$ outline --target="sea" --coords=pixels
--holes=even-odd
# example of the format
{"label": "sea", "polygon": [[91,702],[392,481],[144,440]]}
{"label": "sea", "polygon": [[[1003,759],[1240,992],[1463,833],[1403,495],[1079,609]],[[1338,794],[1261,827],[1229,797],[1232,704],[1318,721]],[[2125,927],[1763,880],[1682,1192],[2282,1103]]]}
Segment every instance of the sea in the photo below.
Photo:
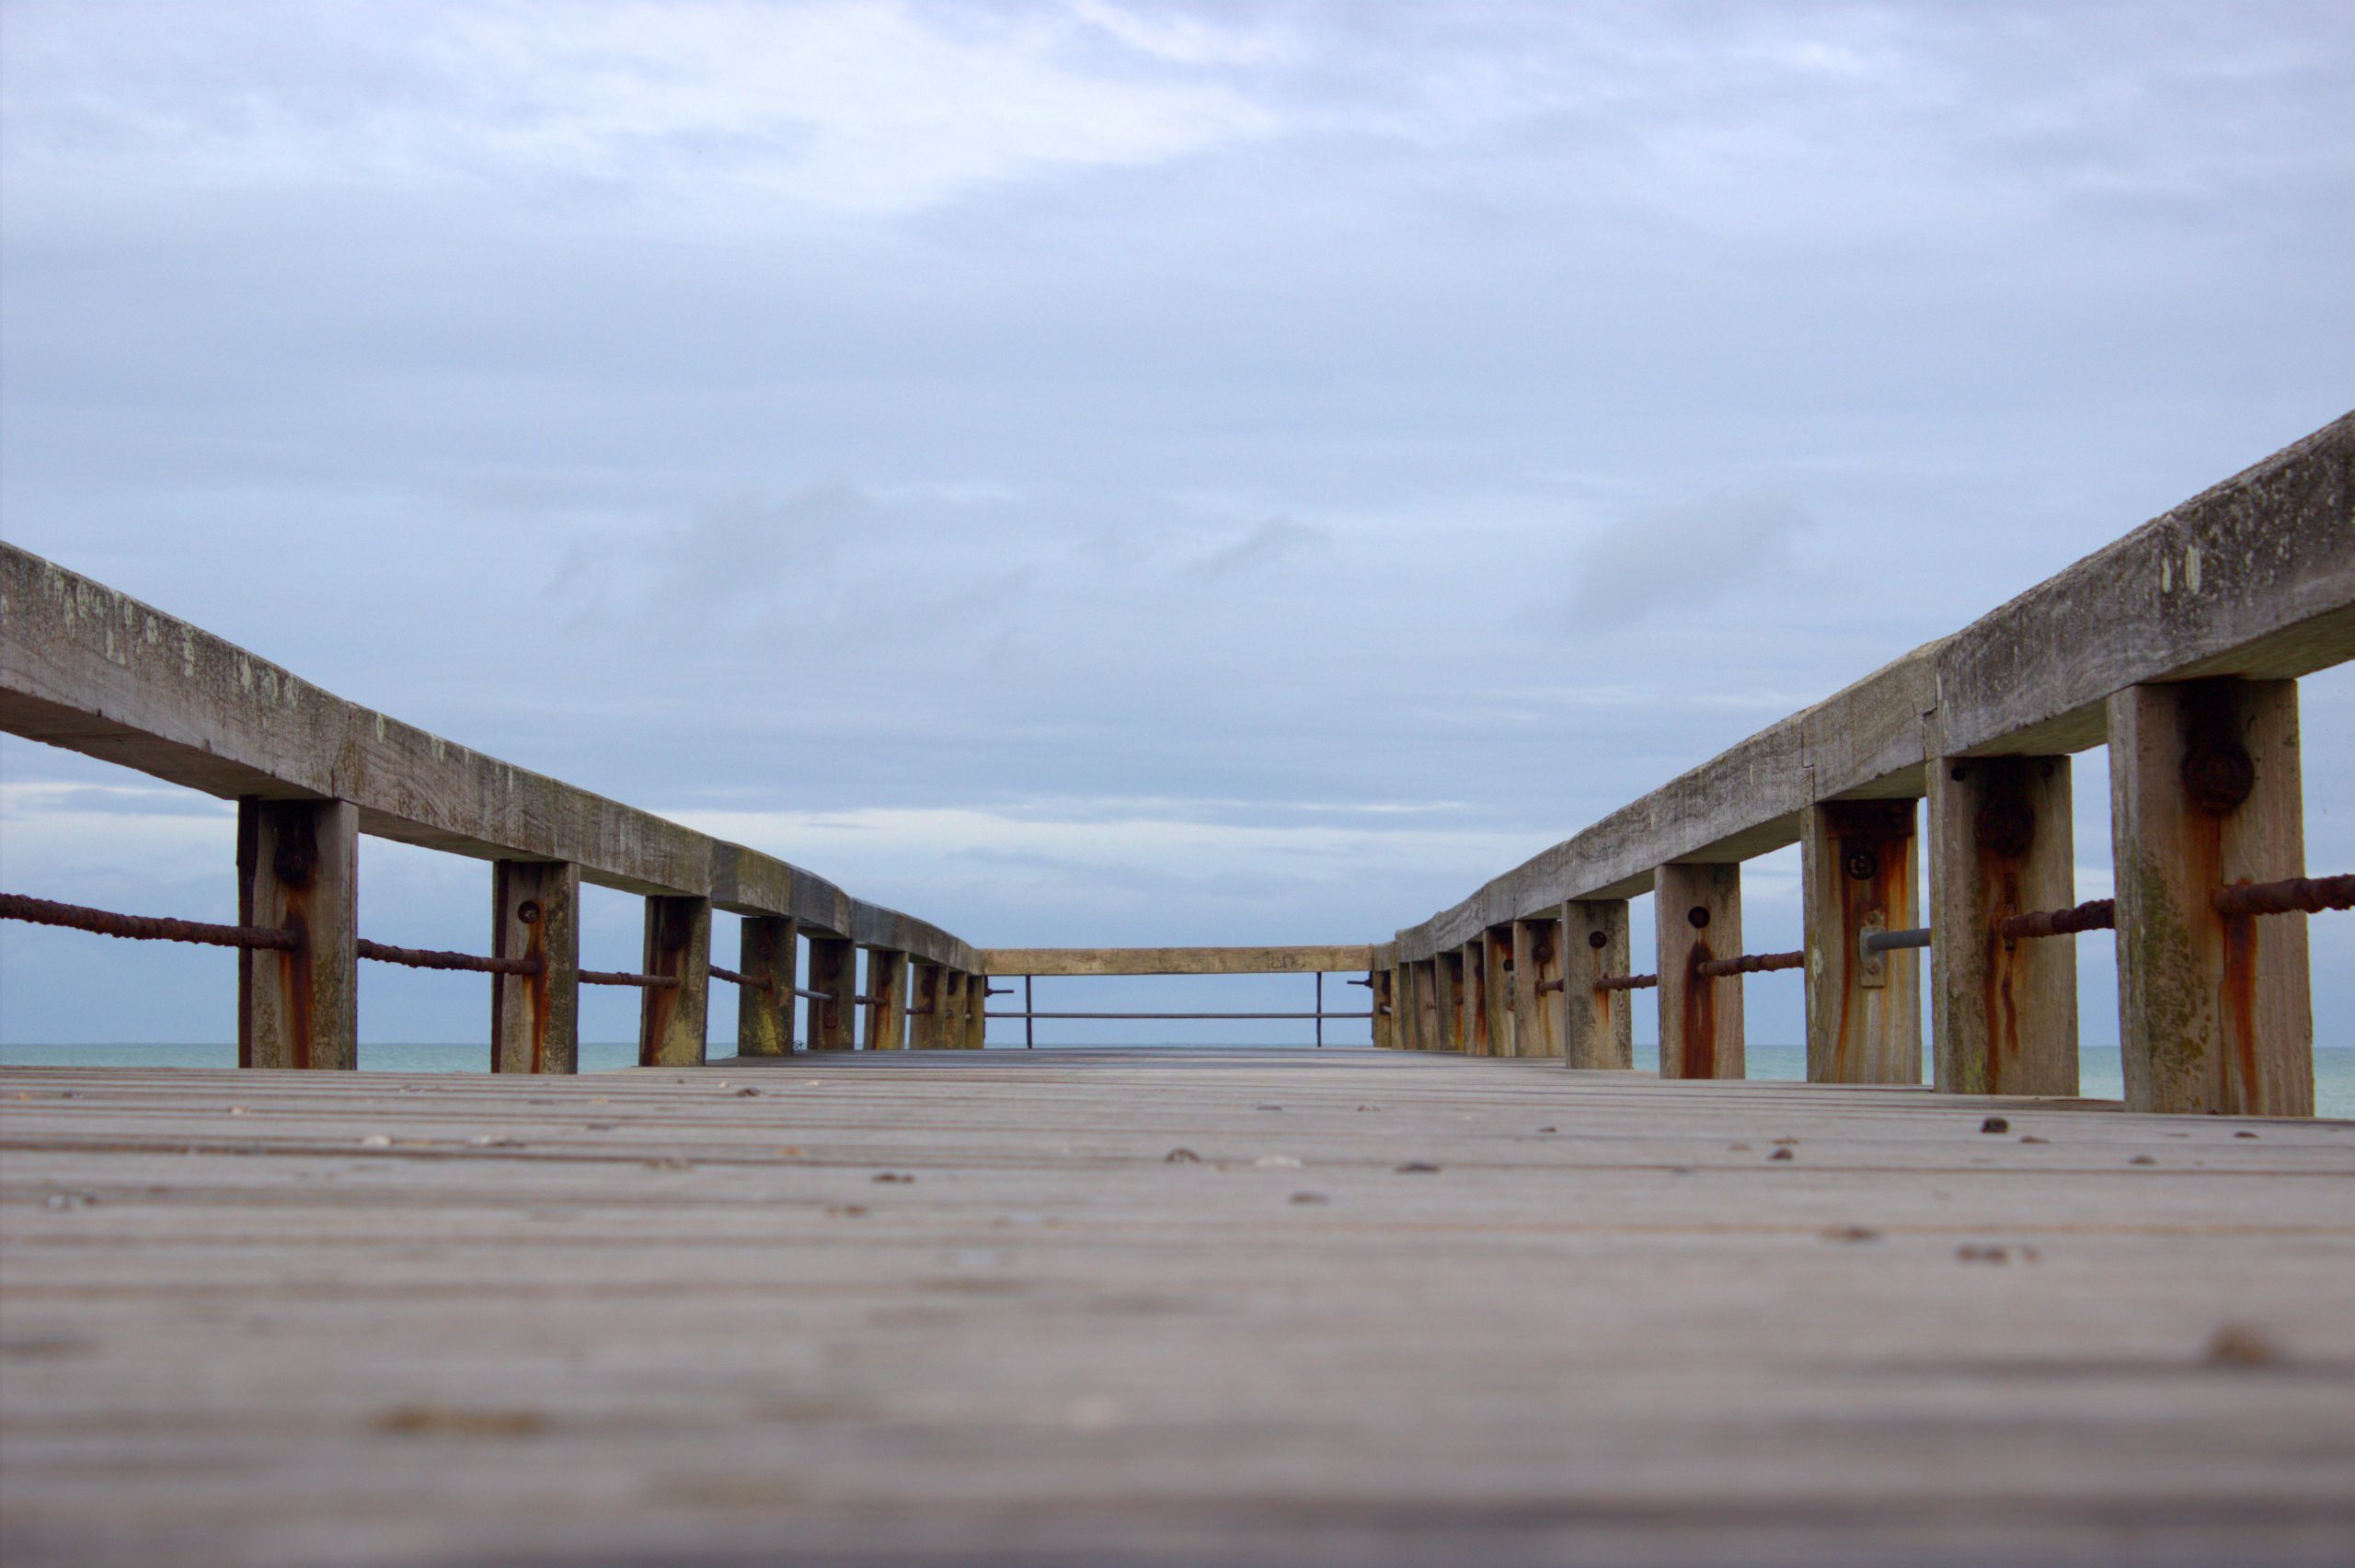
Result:
{"label": "sea", "polygon": [[[236,1047],[229,1044],[36,1044],[0,1040],[0,1067],[42,1065],[221,1068],[236,1064]],[[362,1070],[407,1072],[481,1071],[488,1069],[488,1047],[481,1043],[431,1043],[363,1042],[360,1051]],[[2355,1119],[2355,1047],[2326,1047],[2315,1049],[2316,1112],[2323,1116]],[[1749,1078],[1764,1081],[1802,1081],[1806,1075],[1803,1046],[1751,1042],[1745,1047]],[[2122,1097],[2121,1063],[2114,1048],[2089,1048],[2081,1055],[2081,1093],[2087,1098],[2116,1099]],[[582,1043],[579,1063],[583,1072],[622,1069],[635,1065],[635,1041]],[[1642,1070],[1658,1070],[1657,1047],[1637,1045],[1634,1066]],[[1080,1043],[1064,1041],[1040,1049],[1093,1048]],[[990,1050],[1022,1049],[1019,1045],[991,1044]],[[1250,1048],[1229,1043],[1210,1049]]]}

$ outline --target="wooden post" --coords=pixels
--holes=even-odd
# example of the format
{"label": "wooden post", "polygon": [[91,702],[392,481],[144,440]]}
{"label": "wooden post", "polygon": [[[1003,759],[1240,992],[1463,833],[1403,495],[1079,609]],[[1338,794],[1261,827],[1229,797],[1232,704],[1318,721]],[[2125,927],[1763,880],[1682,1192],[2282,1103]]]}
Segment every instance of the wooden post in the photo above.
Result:
{"label": "wooden post", "polygon": [[1488,1055],[1502,1057],[1519,1055],[1514,1025],[1516,1013],[1513,937],[1511,925],[1507,924],[1488,928],[1479,946],[1483,968],[1482,996],[1488,1039]]}
{"label": "wooden post", "polygon": [[1432,1008],[1435,1020],[1434,1049],[1461,1054],[1466,1049],[1463,1017],[1464,955],[1460,948],[1439,951],[1432,962],[1433,990]]}
{"label": "wooden post", "polygon": [[1808,1073],[1809,1082],[1919,1084],[1923,1076],[1918,949],[1864,956],[1861,944],[1866,933],[1915,928],[1918,857],[1915,801],[1878,799],[1820,803],[1802,811],[1802,895],[1805,935]]}
{"label": "wooden post", "polygon": [[737,1049],[739,1057],[778,1057],[790,1055],[794,1048],[794,989],[798,982],[798,922],[789,918],[745,916],[741,921],[739,969],[748,981],[767,980],[767,988],[753,984],[739,987]]}
{"label": "wooden post", "polygon": [[1373,971],[1369,976],[1370,984],[1371,1037],[1374,1048],[1394,1049],[1398,1047],[1398,1019],[1396,1012],[1398,969],[1392,967]]}
{"label": "wooden post", "polygon": [[987,999],[990,987],[989,976],[985,973],[976,972],[967,976],[966,1000],[967,1014],[965,1048],[979,1050],[985,1047]]}
{"label": "wooden post", "polygon": [[1660,867],[1655,878],[1661,1078],[1743,1078],[1745,1073],[1742,978],[1708,979],[1694,972],[1698,963],[1713,958],[1741,954],[1740,864],[1674,864]]}
{"label": "wooden post", "polygon": [[931,1039],[931,1048],[965,1049],[969,1024],[967,1017],[966,977],[962,971],[944,967],[939,969],[936,989],[936,1016]]}
{"label": "wooden post", "polygon": [[357,1067],[356,848],[358,833],[357,807],[348,801],[242,799],[238,802],[238,924],[295,928],[304,935],[304,945],[290,951],[242,949],[237,962],[240,1067],[351,1070]]}
{"label": "wooden post", "polygon": [[906,954],[894,949],[867,948],[866,1023],[864,1045],[867,1049],[903,1049],[906,1043]]}
{"label": "wooden post", "polygon": [[492,956],[504,958],[538,957],[544,966],[537,975],[492,975],[490,1071],[515,1073],[575,1073],[578,1070],[579,996],[579,866],[571,863],[494,861]]}
{"label": "wooden post", "polygon": [[1394,984],[1394,1018],[1396,1047],[1403,1051],[1419,1051],[1427,1049],[1421,1017],[1421,964],[1409,959],[1398,965]]}
{"label": "wooden post", "polygon": [[908,989],[909,1047],[923,1050],[942,1048],[945,1036],[945,990],[942,967],[936,963],[911,958],[908,965],[910,974]]}
{"label": "wooden post", "polygon": [[2131,1110],[2307,1116],[2314,1112],[2313,1033],[2305,914],[2222,916],[2211,901],[2223,886],[2304,875],[2297,698],[2295,681],[2223,680],[2127,688],[2108,700],[2120,1024],[2127,1107]]}
{"label": "wooden post", "polygon": [[1516,920],[1511,928],[1512,956],[1511,1025],[1515,1056],[1529,1058],[1560,1058],[1565,1050],[1562,925],[1558,919]]}
{"label": "wooden post", "polygon": [[644,1067],[701,1066],[706,1054],[711,901],[702,897],[649,896],[646,899],[642,973],[672,978],[676,985],[643,989],[638,1064]]}
{"label": "wooden post", "polygon": [[847,938],[812,935],[809,938],[810,990],[825,993],[826,1001],[810,1000],[807,1013],[810,1047],[813,1050],[837,1051],[854,1048],[853,1026],[856,989],[856,949]]}
{"label": "wooden post", "polygon": [[1493,1054],[1487,999],[1487,961],[1485,935],[1465,944],[1458,951],[1460,1049],[1468,1056],[1488,1056]]}
{"label": "wooden post", "polygon": [[1944,1093],[2074,1096],[2079,1091],[2076,942],[2072,939],[2007,940],[1995,934],[1994,923],[2005,915],[2071,907],[2075,903],[2071,761],[2062,755],[1939,758],[1929,770],[1930,904],[1934,1082]]}
{"label": "wooden post", "polygon": [[1415,1014],[1417,1032],[1417,1049],[1428,1052],[1444,1051],[1448,1047],[1443,1006],[1440,960],[1436,957],[1418,962],[1416,968]]}
{"label": "wooden post", "polygon": [[1624,900],[1570,901],[1564,906],[1558,945],[1564,986],[1563,1038],[1568,1067],[1584,1070],[1629,1070],[1632,1066],[1632,991],[1600,991],[1594,989],[1597,979],[1630,973],[1631,955],[1629,905]]}

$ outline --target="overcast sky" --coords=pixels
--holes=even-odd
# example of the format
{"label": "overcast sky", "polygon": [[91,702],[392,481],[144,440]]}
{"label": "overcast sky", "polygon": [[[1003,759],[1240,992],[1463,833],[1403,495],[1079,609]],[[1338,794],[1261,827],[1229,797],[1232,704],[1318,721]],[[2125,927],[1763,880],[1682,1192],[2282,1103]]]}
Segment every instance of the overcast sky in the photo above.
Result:
{"label": "overcast sky", "polygon": [[[783,855],[983,944],[1380,940],[1694,762],[2001,601],[2355,404],[2355,6],[2312,5],[823,4],[6,4],[0,17],[0,517],[7,539],[195,621],[333,690],[468,744]],[[128,910],[222,917],[235,906],[226,807],[22,741],[0,742],[6,887]],[[0,1034],[21,1040],[232,1038],[227,960],[12,926],[0,933]],[[372,844],[362,925],[381,940],[480,948],[488,919],[481,865]],[[2305,683],[2310,864],[2355,868],[2355,682],[2344,670]],[[371,973],[363,1038],[478,1038],[487,1028],[480,980]],[[2355,1044],[2355,939],[2345,918],[2314,922],[2323,1039]],[[1749,876],[1751,944],[1797,944],[1794,852]],[[2082,897],[2108,891],[2106,791],[2098,754],[2080,764]],[[1798,983],[1750,982],[1752,1038],[1799,1037]],[[601,897],[590,956],[635,961],[634,901]],[[2105,944],[2086,940],[2086,1037],[2115,1039]],[[626,999],[598,998],[588,1032],[629,1036]]]}

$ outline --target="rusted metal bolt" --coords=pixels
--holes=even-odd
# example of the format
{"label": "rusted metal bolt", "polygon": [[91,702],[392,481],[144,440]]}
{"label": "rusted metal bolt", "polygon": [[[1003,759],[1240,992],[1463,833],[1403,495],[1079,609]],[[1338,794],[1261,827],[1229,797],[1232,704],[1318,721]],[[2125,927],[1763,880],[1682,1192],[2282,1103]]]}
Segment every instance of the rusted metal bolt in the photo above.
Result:
{"label": "rusted metal bolt", "polygon": [[1704,906],[1693,906],[1687,912],[1687,922],[1694,929],[1705,929],[1709,925],[1711,919],[1710,911]]}
{"label": "rusted metal bolt", "polygon": [[1608,938],[1605,933],[1599,931],[1590,932],[1587,941],[1591,950],[1600,951],[1607,945]]}
{"label": "rusted metal bolt", "polygon": [[1974,832],[1981,847],[2004,858],[2016,859],[2025,855],[2033,843],[2036,828],[2035,814],[2027,802],[2014,795],[1989,799],[1980,809],[1974,823]]}
{"label": "rusted metal bolt", "polygon": [[542,907],[534,900],[525,900],[517,910],[517,918],[521,923],[528,925],[538,923],[542,916]]}
{"label": "rusted metal bolt", "polygon": [[1844,861],[1844,868],[1847,876],[1853,880],[1868,881],[1876,876],[1879,867],[1878,856],[1872,850],[1857,849],[1848,853]]}
{"label": "rusted metal bolt", "polygon": [[2254,789],[2254,763],[2244,748],[2230,739],[2195,744],[2186,751],[2180,776],[2188,796],[2198,808],[2211,816],[2226,816],[2244,803]]}

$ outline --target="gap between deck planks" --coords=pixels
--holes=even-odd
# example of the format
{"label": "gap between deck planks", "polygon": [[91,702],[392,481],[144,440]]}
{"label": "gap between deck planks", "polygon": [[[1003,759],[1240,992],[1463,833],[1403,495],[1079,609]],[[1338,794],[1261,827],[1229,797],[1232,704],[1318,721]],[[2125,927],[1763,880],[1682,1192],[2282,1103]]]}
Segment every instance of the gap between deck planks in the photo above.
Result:
{"label": "gap between deck planks", "polygon": [[49,1562],[2335,1562],[2355,1545],[2355,1126],[2131,1116],[2109,1107],[1799,1084],[1678,1083],[1552,1064],[1331,1050],[850,1054],[558,1078],[58,1069],[0,1071],[0,1541],[12,1566]]}

